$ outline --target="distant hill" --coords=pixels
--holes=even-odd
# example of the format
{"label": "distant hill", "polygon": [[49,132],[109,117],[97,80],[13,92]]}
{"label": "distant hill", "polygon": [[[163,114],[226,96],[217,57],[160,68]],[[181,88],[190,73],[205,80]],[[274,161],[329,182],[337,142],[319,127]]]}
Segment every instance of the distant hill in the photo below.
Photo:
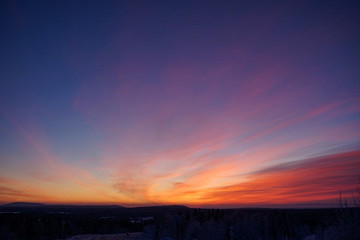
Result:
{"label": "distant hill", "polygon": [[22,202],[15,202],[11,203],[2,205],[2,207],[40,207],[45,205],[46,204],[38,203]]}
{"label": "distant hill", "polygon": [[185,210],[189,209],[189,207],[182,205],[161,205],[157,206],[146,206],[136,207],[130,208],[136,210],[142,209],[146,209],[161,210],[173,209],[178,210]]}
{"label": "distant hill", "polygon": [[116,217],[121,216],[125,219],[132,217],[146,217],[150,216],[155,217],[160,217],[167,212],[171,214],[177,214],[180,212],[185,212],[191,209],[185,206],[177,205],[147,206],[135,207],[125,207],[118,205],[53,205],[40,203],[18,202],[6,204],[4,205],[0,205],[0,212],[16,212],[27,213],[31,212],[55,214],[73,214],[85,216],[90,217]]}
{"label": "distant hill", "polygon": [[5,205],[0,205],[0,207],[14,207],[23,208],[34,207],[53,208],[59,208],[74,209],[72,208],[81,209],[122,209],[131,211],[148,210],[156,210],[154,211],[163,210],[183,210],[190,209],[186,206],[180,205],[166,205],[152,206],[130,207],[126,207],[119,205],[87,205],[55,204],[31,203],[32,202],[30,202],[12,202],[14,203],[3,204]]}

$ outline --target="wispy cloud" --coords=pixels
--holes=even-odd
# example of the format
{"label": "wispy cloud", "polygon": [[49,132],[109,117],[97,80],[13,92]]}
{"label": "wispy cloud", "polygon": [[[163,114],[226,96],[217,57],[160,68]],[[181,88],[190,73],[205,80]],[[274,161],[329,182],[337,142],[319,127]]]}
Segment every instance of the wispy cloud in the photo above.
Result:
{"label": "wispy cloud", "polygon": [[319,203],[335,205],[340,191],[351,200],[357,182],[360,176],[360,153],[357,149],[356,151],[348,152],[325,156],[288,163],[280,164],[251,173],[243,183],[217,188],[208,189],[204,195],[202,200],[212,204],[224,204],[244,206],[264,206],[278,204],[279,206],[289,204],[317,204]]}

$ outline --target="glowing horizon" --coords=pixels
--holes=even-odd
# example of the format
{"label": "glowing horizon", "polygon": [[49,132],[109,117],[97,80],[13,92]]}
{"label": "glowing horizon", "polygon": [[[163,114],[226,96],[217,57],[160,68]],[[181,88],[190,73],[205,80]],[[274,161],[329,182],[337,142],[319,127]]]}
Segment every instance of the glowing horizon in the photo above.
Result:
{"label": "glowing horizon", "polygon": [[354,6],[337,3],[314,3],[310,2],[260,5],[180,3],[153,4],[109,3],[70,4],[50,3],[40,6],[9,1],[3,11],[6,38],[1,39],[4,52],[1,57],[0,121],[0,203],[25,201],[60,204],[115,204],[127,206],[175,204],[191,206],[216,206],[227,207],[303,205],[314,206],[328,206],[336,203],[340,190],[346,198],[351,199],[360,178],[360,67],[358,15]]}

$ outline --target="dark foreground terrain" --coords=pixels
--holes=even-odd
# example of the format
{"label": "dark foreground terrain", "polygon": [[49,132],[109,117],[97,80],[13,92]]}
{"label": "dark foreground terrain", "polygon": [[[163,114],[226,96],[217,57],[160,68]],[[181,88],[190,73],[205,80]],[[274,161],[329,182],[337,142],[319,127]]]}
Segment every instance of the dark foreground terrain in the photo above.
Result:
{"label": "dark foreground terrain", "polygon": [[207,240],[280,239],[334,239],[353,240],[360,239],[360,208],[318,209],[194,209],[183,206],[172,206],[150,207],[127,208],[119,206],[86,206],[50,205],[23,203],[0,205],[0,239],[32,239],[36,240],[49,239],[129,239],[188,239]]}

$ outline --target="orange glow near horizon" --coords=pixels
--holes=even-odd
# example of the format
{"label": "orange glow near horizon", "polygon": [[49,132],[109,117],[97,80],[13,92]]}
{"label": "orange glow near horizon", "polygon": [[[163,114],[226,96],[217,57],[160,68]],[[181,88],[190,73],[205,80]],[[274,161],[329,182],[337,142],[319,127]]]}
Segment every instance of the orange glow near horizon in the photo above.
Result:
{"label": "orange glow near horizon", "polygon": [[[324,204],[324,206],[335,206],[341,190],[343,198],[352,199],[355,190],[356,180],[360,173],[358,167],[360,163],[360,150],[301,160],[295,163],[287,163],[281,164],[250,173],[246,176],[239,177],[229,177],[228,173],[232,174],[233,166],[214,167],[208,170],[202,170],[193,175],[179,181],[181,173],[161,177],[156,180],[149,181],[143,188],[143,192],[134,190],[133,195],[123,195],[106,185],[94,184],[85,184],[89,178],[76,172],[71,173],[80,177],[60,183],[56,181],[36,184],[26,184],[26,178],[21,181],[0,177],[1,200],[3,203],[24,201],[33,202],[40,202],[50,204],[115,204],[127,206],[159,205],[170,204],[182,204],[197,207],[216,206],[227,207],[270,206],[309,205]],[[228,177],[230,182],[217,185],[216,179],[222,179]],[[68,173],[63,172],[63,178],[68,178]],[[241,182],[236,184],[231,183]]]}

